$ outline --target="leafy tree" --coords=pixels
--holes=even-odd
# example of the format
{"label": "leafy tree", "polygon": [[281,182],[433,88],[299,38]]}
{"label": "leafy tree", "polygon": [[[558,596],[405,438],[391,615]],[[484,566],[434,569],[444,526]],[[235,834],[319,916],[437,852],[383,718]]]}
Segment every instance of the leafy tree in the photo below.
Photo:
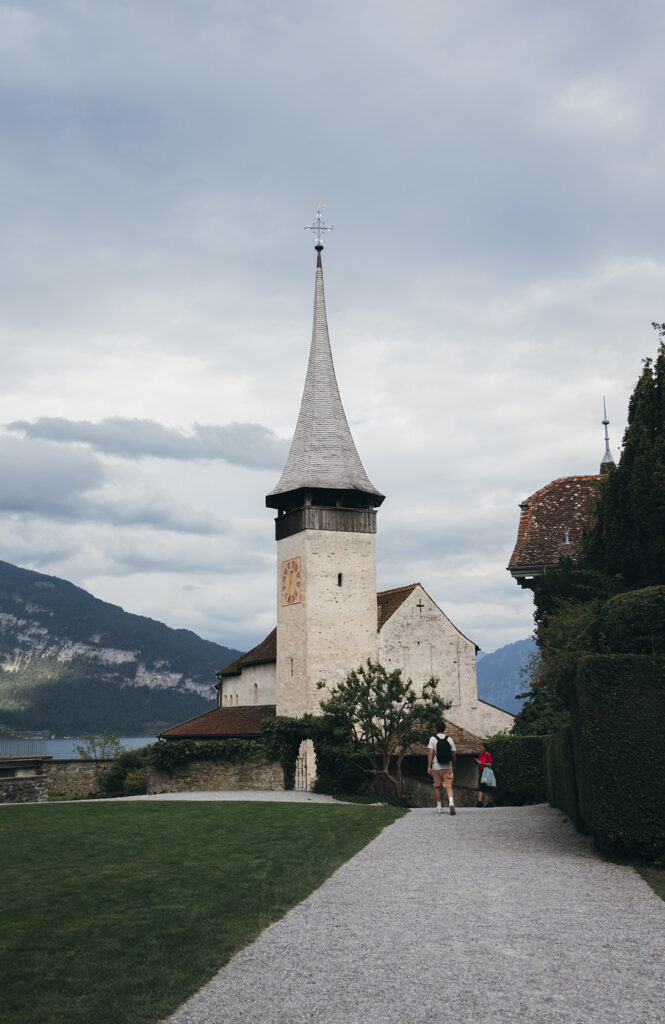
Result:
{"label": "leafy tree", "polygon": [[[450,704],[444,701],[436,691],[438,680],[432,677],[424,684],[420,697],[416,692],[411,679],[403,680],[401,670],[387,671],[383,666],[368,659],[367,663],[349,674],[345,680],[334,687],[327,698],[320,703],[322,711],[347,730],[351,738],[354,754],[364,771],[387,780],[393,787],[398,798],[402,796],[402,762],[413,744],[426,742],[431,732],[431,723],[441,717]],[[325,683],[318,683],[320,689]]]}
{"label": "leafy tree", "polygon": [[[585,560],[589,566],[611,576],[620,576],[623,581],[622,591],[665,583],[665,342],[661,340],[655,362],[648,358],[644,361],[643,370],[630,400],[620,466],[605,476],[601,483],[595,526],[587,545]],[[665,324],[654,324],[661,337],[665,337]]]}
{"label": "leafy tree", "polygon": [[73,746],[79,757],[87,759],[103,759],[116,758],[127,750],[121,744],[117,735],[113,733],[97,736],[93,734],[83,733],[80,738],[82,742]]}

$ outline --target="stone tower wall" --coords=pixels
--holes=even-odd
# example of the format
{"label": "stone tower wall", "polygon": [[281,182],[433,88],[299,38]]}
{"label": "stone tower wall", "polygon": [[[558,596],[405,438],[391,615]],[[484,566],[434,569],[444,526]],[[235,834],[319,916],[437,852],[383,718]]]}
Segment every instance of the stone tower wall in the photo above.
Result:
{"label": "stone tower wall", "polygon": [[[278,714],[300,715],[306,712],[317,713],[325,692],[317,689],[317,681],[324,680],[330,688],[369,658],[377,659],[376,560],[374,534],[318,530],[305,530],[279,541],[277,545],[277,635],[276,700]],[[301,575],[301,594],[298,603],[284,605],[282,601],[281,571],[284,561],[300,557]]]}

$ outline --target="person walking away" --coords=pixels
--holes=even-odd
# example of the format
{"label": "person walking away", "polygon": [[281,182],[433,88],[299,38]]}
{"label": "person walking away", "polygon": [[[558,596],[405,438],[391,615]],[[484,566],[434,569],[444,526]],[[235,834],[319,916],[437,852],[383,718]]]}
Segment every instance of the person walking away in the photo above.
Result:
{"label": "person walking away", "polygon": [[443,813],[441,798],[441,789],[445,788],[448,800],[450,814],[454,816],[456,812],[454,803],[453,786],[454,771],[456,760],[456,749],[454,741],[445,731],[446,727],[444,720],[438,720],[435,724],[435,734],[431,736],[428,745],[428,773],[432,776],[436,803],[436,813]]}
{"label": "person walking away", "polygon": [[494,807],[494,792],[492,787],[487,784],[482,782],[482,776],[485,768],[492,768],[493,758],[491,754],[483,742],[480,746],[480,753],[476,761],[479,766],[479,784],[478,799],[476,807],[483,807],[483,794],[486,794],[488,801],[486,807]]}

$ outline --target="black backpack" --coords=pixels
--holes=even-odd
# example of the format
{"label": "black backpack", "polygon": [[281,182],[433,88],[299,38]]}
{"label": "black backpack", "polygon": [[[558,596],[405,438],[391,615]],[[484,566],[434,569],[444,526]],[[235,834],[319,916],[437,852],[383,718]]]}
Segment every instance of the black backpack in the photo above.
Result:
{"label": "black backpack", "polygon": [[447,736],[442,737],[437,736],[436,751],[436,759],[441,766],[452,762],[452,752]]}

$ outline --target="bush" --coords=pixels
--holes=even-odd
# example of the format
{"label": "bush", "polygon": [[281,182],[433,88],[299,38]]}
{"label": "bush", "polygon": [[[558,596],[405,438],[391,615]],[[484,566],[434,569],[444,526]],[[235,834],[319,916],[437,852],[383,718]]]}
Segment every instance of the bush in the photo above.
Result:
{"label": "bush", "polygon": [[583,827],[579,807],[571,727],[566,727],[557,733],[544,737],[544,770],[547,798],[551,806],[561,809],[578,828]]}
{"label": "bush", "polygon": [[508,733],[499,733],[486,739],[485,744],[493,758],[493,767],[497,780],[496,803],[500,805],[519,805],[546,802],[543,762],[543,737],[516,735]]}
{"label": "bush", "polygon": [[[102,774],[100,780],[100,789],[103,795],[109,797],[117,797],[129,794],[125,792],[125,784],[130,773],[143,770],[145,773],[145,767],[150,759],[151,745],[139,749],[125,751],[117,757],[107,771]],[[145,783],[142,792],[145,792]]]}
{"label": "bush", "polygon": [[147,781],[146,777],[147,773],[146,766],[139,768],[134,768],[129,771],[126,776],[123,785],[123,795],[127,796],[145,794],[147,790]]}
{"label": "bush", "polygon": [[655,586],[617,594],[606,605],[600,617],[599,626],[600,637],[599,644],[600,650],[609,653],[630,653],[648,655],[665,654],[665,586]]}
{"label": "bush", "polygon": [[592,833],[597,846],[603,851],[657,861],[665,859],[665,818],[662,811],[662,796],[658,782],[662,774],[660,762],[665,745],[665,659],[629,654],[589,655],[578,666],[572,713],[572,733],[581,819]]}

